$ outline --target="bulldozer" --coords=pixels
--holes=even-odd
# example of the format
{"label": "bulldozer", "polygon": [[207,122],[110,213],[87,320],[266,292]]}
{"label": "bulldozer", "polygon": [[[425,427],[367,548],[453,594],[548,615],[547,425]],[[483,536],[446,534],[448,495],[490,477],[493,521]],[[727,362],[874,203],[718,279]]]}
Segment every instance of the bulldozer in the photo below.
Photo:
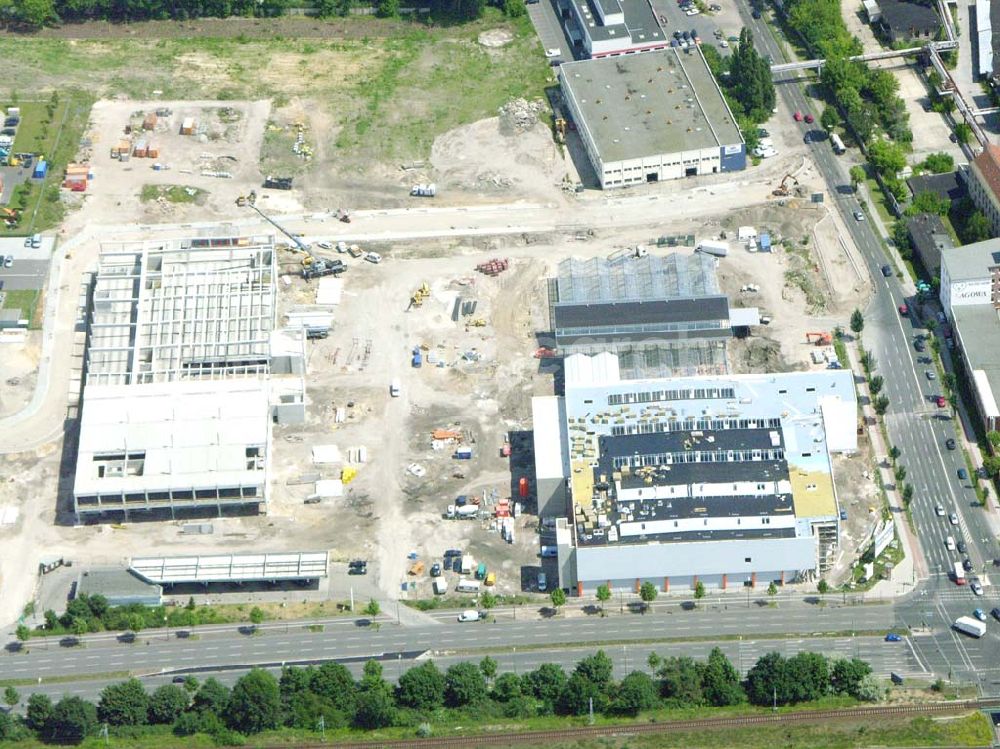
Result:
{"label": "bulldozer", "polygon": [[237,197],[236,204],[238,207],[253,206],[255,205],[257,196],[255,190],[251,190],[248,195],[241,195]]}
{"label": "bulldozer", "polygon": [[787,185],[788,180],[792,180],[793,186],[798,186],[799,182],[793,175],[786,173],[778,187],[772,191],[772,195],[778,197],[786,197],[790,195],[790,191]]}
{"label": "bulldozer", "polygon": [[410,299],[410,303],[409,308],[421,307],[423,303],[430,295],[430,289],[427,283],[423,283],[413,294]]}
{"label": "bulldozer", "polygon": [[468,322],[466,326],[473,327],[486,327],[486,320],[482,318],[477,318]]}

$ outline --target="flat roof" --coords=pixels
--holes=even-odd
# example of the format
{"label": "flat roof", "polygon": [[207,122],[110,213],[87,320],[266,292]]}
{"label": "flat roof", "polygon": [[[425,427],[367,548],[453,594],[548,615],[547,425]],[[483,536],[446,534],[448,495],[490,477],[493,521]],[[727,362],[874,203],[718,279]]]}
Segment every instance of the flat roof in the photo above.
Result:
{"label": "flat roof", "polygon": [[130,559],[129,569],[144,579],[154,583],[163,584],[296,580],[314,579],[327,577],[327,552],[294,552],[200,556],[154,557],[139,557]]}
{"label": "flat roof", "polygon": [[[956,332],[963,344],[961,348],[970,370],[983,373],[976,377],[976,384],[979,389],[984,378],[994,400],[1000,400],[1000,346],[992,345],[976,345],[982,342],[994,342],[1000,340],[1000,313],[990,304],[952,306],[952,315]],[[983,402],[987,403],[989,399],[984,397]],[[957,250],[964,250],[967,246]]]}
{"label": "flat roof", "polygon": [[[706,297],[682,299],[677,298],[634,302],[603,301],[590,304],[559,304],[554,309],[556,333],[565,328],[603,328],[619,325],[644,325],[653,328],[674,323],[709,321],[728,321],[729,315],[728,298],[724,296]],[[721,329],[721,334],[730,335],[728,325]]]}
{"label": "flat roof", "polygon": [[607,258],[567,258],[559,263],[551,303],[562,304],[633,301],[649,301],[676,298],[686,298],[717,295],[721,293],[717,281],[715,259],[702,253],[658,255],[649,254],[636,258],[631,251],[620,251]]}
{"label": "flat roof", "polygon": [[573,100],[584,121],[577,124],[588,129],[603,164],[621,161],[740,144],[743,140],[726,103],[700,51],[695,48],[683,52],[670,48],[666,50],[566,63],[560,67],[559,75],[564,89]]}
{"label": "flat roof", "polygon": [[[648,0],[571,0],[576,6],[580,18],[584,19],[586,26],[585,32],[592,40],[599,41],[614,39],[621,39],[634,45],[647,44],[666,41],[666,36],[656,19]],[[602,18],[613,15],[623,14],[624,23],[603,24]]]}
{"label": "flat roof", "polygon": [[160,602],[162,594],[161,586],[142,580],[125,569],[114,568],[110,569],[98,569],[85,571],[79,576],[75,595],[103,595],[113,606],[132,602],[151,601]]}
{"label": "flat roof", "polygon": [[532,421],[534,433],[535,465],[536,476],[540,479],[551,478],[566,478],[569,474],[568,457],[564,449],[566,429],[565,406],[563,398],[556,396],[537,396],[532,399]]}
{"label": "flat roof", "polygon": [[944,249],[941,253],[941,263],[951,281],[973,280],[986,278],[990,276],[989,268],[1000,264],[1000,237],[966,245],[955,248]]}

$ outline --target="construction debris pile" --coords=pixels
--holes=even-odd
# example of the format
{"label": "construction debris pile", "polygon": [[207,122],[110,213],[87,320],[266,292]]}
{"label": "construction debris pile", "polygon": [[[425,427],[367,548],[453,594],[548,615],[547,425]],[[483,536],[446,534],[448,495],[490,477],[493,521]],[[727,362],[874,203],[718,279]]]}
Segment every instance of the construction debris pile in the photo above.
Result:
{"label": "construction debris pile", "polygon": [[542,100],[536,100],[529,102],[522,98],[517,98],[508,102],[499,108],[500,126],[501,132],[505,134],[517,134],[529,130],[539,122],[539,115],[547,108]]}

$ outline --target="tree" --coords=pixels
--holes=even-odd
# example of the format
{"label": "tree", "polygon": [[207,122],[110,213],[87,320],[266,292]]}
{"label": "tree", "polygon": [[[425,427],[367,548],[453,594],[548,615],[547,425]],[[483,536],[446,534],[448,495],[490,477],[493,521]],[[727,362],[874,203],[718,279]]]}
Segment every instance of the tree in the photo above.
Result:
{"label": "tree", "polygon": [[786,702],[796,702],[816,700],[825,695],[830,689],[830,676],[828,662],[825,656],[817,653],[803,652],[795,655],[788,659],[785,664],[789,690],[786,694]]}
{"label": "tree", "polygon": [[696,583],[694,589],[694,598],[697,600],[704,598],[706,594],[705,587],[702,581],[698,580]]}
{"label": "tree", "polygon": [[445,684],[445,678],[433,661],[428,661],[419,666],[409,669],[400,676],[396,691],[397,701],[400,706],[426,711],[437,709],[444,704]]}
{"label": "tree", "polygon": [[868,674],[861,679],[856,688],[853,696],[857,699],[864,701],[873,702],[881,701],[886,695],[886,689],[874,674]]}
{"label": "tree", "polygon": [[379,603],[374,599],[370,599],[369,603],[368,603],[363,611],[367,615],[373,617],[377,617],[381,613],[381,609]]}
{"label": "tree", "polygon": [[481,607],[486,610],[490,610],[496,606],[498,602],[497,596],[488,591],[484,591],[480,596],[479,601]]}
{"label": "tree", "polygon": [[28,728],[39,734],[43,731],[52,714],[53,709],[53,705],[50,698],[46,694],[34,693],[27,700],[25,722]]}
{"label": "tree", "polygon": [[862,679],[873,672],[868,662],[855,658],[853,659],[838,659],[834,661],[830,669],[830,677],[831,687],[835,692],[855,696]]}
{"label": "tree", "polygon": [[956,138],[959,143],[965,144],[969,142],[972,136],[972,129],[967,123],[961,122],[962,123],[957,123],[954,130]]}
{"label": "tree", "polygon": [[964,226],[964,232],[962,232],[963,243],[973,243],[988,240],[991,236],[991,228],[989,223],[984,214],[976,209],[968,218]]}
{"label": "tree", "polygon": [[387,727],[394,723],[396,715],[396,709],[391,695],[387,689],[377,688],[363,690],[358,697],[354,722],[358,727],[369,730]]}
{"label": "tree", "polygon": [[[24,738],[23,731],[12,716],[12,713],[0,711],[0,741],[17,741]],[[0,11],[2,11],[2,5],[0,5]]]}
{"label": "tree", "polygon": [[376,16],[383,18],[388,18],[397,17],[399,14],[399,0],[377,0],[376,9]]}
{"label": "tree", "polygon": [[494,683],[492,693],[493,698],[500,702],[507,702],[523,696],[524,692],[524,685],[521,678],[516,673],[510,672],[506,672],[497,676]]}
{"label": "tree", "polygon": [[714,647],[710,653],[707,662],[701,670],[701,679],[703,695],[708,702],[715,706],[725,706],[738,704],[746,700],[746,696],[742,688],[740,675],[719,647]]}
{"label": "tree", "polygon": [[894,477],[897,483],[900,483],[904,481],[907,475],[907,471],[906,467],[902,465],[897,465],[894,471]]}
{"label": "tree", "polygon": [[44,621],[44,629],[49,630],[54,630],[59,624],[59,616],[51,609],[45,611],[43,615]]}
{"label": "tree", "polygon": [[850,322],[850,328],[853,333],[857,335],[863,331],[864,327],[864,319],[863,314],[860,309],[855,308],[851,315]]}
{"label": "tree", "polygon": [[597,685],[600,690],[607,691],[611,688],[613,672],[613,663],[603,650],[598,650],[595,654],[585,657],[578,662],[574,672],[581,674]]}
{"label": "tree", "polygon": [[475,664],[466,661],[455,664],[449,667],[445,674],[445,702],[452,707],[459,707],[482,702],[487,696],[487,684],[482,672]]}
{"label": "tree", "polygon": [[557,609],[566,604],[566,595],[562,588],[554,588],[549,595],[554,608]]}
{"label": "tree", "polygon": [[995,448],[1000,447],[1000,431],[994,430],[990,430],[986,436],[991,445]]}
{"label": "tree", "polygon": [[249,614],[249,618],[251,623],[255,624],[261,624],[264,620],[265,616],[263,610],[258,607],[254,606],[251,610]]}
{"label": "tree", "polygon": [[884,378],[879,375],[874,375],[869,380],[869,391],[873,396],[877,395],[882,390],[884,383]]}
{"label": "tree", "polygon": [[739,42],[731,56],[729,83],[728,88],[746,115],[759,122],[766,119],[775,105],[776,99],[774,87],[768,64],[761,57],[754,47],[752,33],[745,27],[741,32]]}
{"label": "tree", "polygon": [[910,484],[905,484],[902,491],[902,496],[904,501],[907,505],[911,502],[914,492],[914,487]]}
{"label": "tree", "polygon": [[149,697],[139,679],[132,678],[125,681],[109,685],[102,691],[97,708],[97,713],[100,720],[113,726],[138,725],[145,725],[148,719]]}
{"label": "tree", "polygon": [[850,175],[852,189],[856,190],[859,184],[865,181],[866,175],[864,168],[861,166],[856,165],[851,167],[849,171],[849,177]]}
{"label": "tree", "polygon": [[25,24],[35,28],[39,28],[57,19],[53,0],[13,0],[14,15]]}
{"label": "tree", "polygon": [[864,348],[861,352],[859,359],[866,374],[873,370],[877,369],[877,359],[871,351]]}
{"label": "tree", "polygon": [[778,588],[774,581],[770,581],[767,591],[767,594],[772,597],[776,596],[778,592]]}
{"label": "tree", "polygon": [[89,625],[87,620],[83,618],[74,618],[71,622],[70,628],[73,634],[80,636],[86,634],[89,630]]}
{"label": "tree", "polygon": [[951,202],[948,198],[943,198],[930,191],[921,191],[915,195],[910,205],[906,210],[906,214],[910,216],[914,216],[925,213],[943,216],[947,214],[951,206]]}
{"label": "tree", "polygon": [[487,682],[491,682],[496,677],[498,666],[497,661],[487,655],[479,662],[479,668]]}
{"label": "tree", "polygon": [[310,688],[312,692],[324,699],[336,709],[348,716],[353,715],[355,709],[356,687],[352,674],[340,663],[324,663],[312,672]]}
{"label": "tree", "polygon": [[75,696],[68,696],[62,698],[52,709],[51,713],[43,728],[41,735],[45,740],[55,743],[69,743],[76,744],[82,742],[86,737],[94,732],[98,723],[97,712],[93,704]]}
{"label": "tree", "polygon": [[949,154],[940,152],[929,154],[921,165],[930,172],[937,174],[950,172],[954,170],[954,158]]}
{"label": "tree", "polygon": [[19,692],[12,686],[8,686],[4,689],[3,698],[4,703],[9,706],[8,707],[12,709],[20,702],[21,696]]}
{"label": "tree", "polygon": [[604,605],[611,599],[611,590],[607,584],[600,584],[596,590],[596,598],[600,603],[603,612]]}
{"label": "tree", "polygon": [[877,140],[870,145],[868,154],[870,162],[877,171],[885,176],[895,177],[906,165],[905,151],[899,145],[881,140]]}
{"label": "tree", "polygon": [[889,456],[893,461],[897,460],[900,456],[901,452],[897,446],[893,445],[889,451]]}
{"label": "tree", "polygon": [[525,688],[537,698],[551,707],[555,704],[566,685],[567,679],[565,672],[559,665],[550,663],[543,663],[536,669],[525,676],[524,680]]}
{"label": "tree", "polygon": [[503,0],[502,8],[505,15],[511,18],[515,18],[523,16],[526,14],[526,9],[525,0]]}
{"label": "tree", "polygon": [[641,711],[651,709],[657,705],[658,697],[656,684],[648,674],[636,670],[625,677],[616,691],[614,700],[611,705],[612,712],[621,715],[635,716]]}
{"label": "tree", "polygon": [[822,595],[824,595],[829,592],[830,588],[829,584],[825,579],[821,579],[818,584],[817,587],[818,592]]}
{"label": "tree", "polygon": [[213,677],[209,677],[199,688],[194,697],[192,707],[195,711],[213,713],[217,715],[222,715],[229,700],[230,690],[223,684]]}
{"label": "tree", "polygon": [[165,684],[157,688],[149,698],[148,721],[153,724],[172,724],[189,705],[189,696],[186,690],[173,684]]}
{"label": "tree", "polygon": [[1000,456],[986,456],[983,460],[983,467],[992,479],[1000,475]]}
{"label": "tree", "polygon": [[225,713],[225,719],[228,727],[243,734],[252,734],[279,727],[281,708],[279,686],[273,675],[263,669],[255,668],[238,680],[234,686]]}
{"label": "tree", "polygon": [[18,641],[22,642],[26,642],[31,636],[31,631],[25,624],[21,624],[16,627],[15,634]]}
{"label": "tree", "polygon": [[877,415],[884,415],[888,409],[889,403],[888,397],[884,395],[878,395],[873,402],[873,407]]}
{"label": "tree", "polygon": [[747,673],[747,695],[751,703],[758,705],[771,705],[773,700],[783,705],[787,700],[787,694],[788,690],[785,660],[777,651],[763,655]]}
{"label": "tree", "polygon": [[658,594],[656,586],[652,583],[647,581],[641,584],[639,594],[644,605],[642,610],[645,611],[656,598]]}
{"label": "tree", "polygon": [[581,715],[588,712],[592,703],[595,712],[604,712],[609,704],[608,694],[600,690],[599,686],[584,675],[576,671],[570,676],[556,706],[559,713],[569,715]]}
{"label": "tree", "polygon": [[702,688],[702,671],[690,657],[668,657],[663,660],[657,674],[660,679],[661,696],[681,706],[701,705],[704,701],[704,696]]}
{"label": "tree", "polygon": [[827,105],[823,110],[821,114],[820,121],[821,126],[828,132],[832,132],[839,124],[841,119],[838,113],[834,107]]}

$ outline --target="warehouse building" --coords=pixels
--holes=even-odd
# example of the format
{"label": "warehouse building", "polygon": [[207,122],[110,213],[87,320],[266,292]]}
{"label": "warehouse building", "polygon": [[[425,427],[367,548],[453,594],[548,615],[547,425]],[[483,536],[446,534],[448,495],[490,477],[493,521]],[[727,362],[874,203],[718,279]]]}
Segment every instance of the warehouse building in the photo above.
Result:
{"label": "warehouse building", "polygon": [[1000,308],[1000,238],[943,250],[941,254],[941,274],[940,301],[951,325],[950,331],[953,338],[949,345],[957,348],[958,358],[970,382],[977,412],[986,431],[1000,430]]}
{"label": "warehouse building", "polygon": [[304,420],[304,332],[275,331],[275,252],[272,237],[267,236],[105,244],[90,287],[85,374],[73,503],[78,519],[112,513],[128,517],[173,516],[178,510],[220,513],[226,510],[255,513],[266,509],[272,421],[295,423]]}
{"label": "warehouse building", "polygon": [[559,0],[558,6],[569,36],[577,50],[587,57],[595,58],[662,49],[669,47],[669,41],[659,24],[648,0]]}
{"label": "warehouse building", "polygon": [[735,120],[701,52],[696,47],[683,50],[672,48],[645,54],[565,63],[558,70],[565,101],[602,188],[611,188],[714,173],[743,170],[746,165],[746,147]]}
{"label": "warehouse building", "polygon": [[616,590],[633,590],[650,581],[663,591],[692,589],[698,582],[719,589],[817,578],[831,567],[839,545],[839,509],[830,453],[857,451],[856,399],[852,372],[834,371],[637,380],[622,380],[616,355],[605,353],[594,356],[574,355],[565,360],[565,396],[536,397],[533,406],[537,490],[540,514],[555,519],[559,585],[584,596],[603,583]]}
{"label": "warehouse building", "polygon": [[607,258],[567,259],[560,262],[556,276],[548,281],[550,322],[559,350],[565,354],[634,351],[639,347],[710,341],[724,342],[739,332],[760,323],[757,308],[730,308],[729,300],[720,290],[716,276],[716,258],[703,253],[635,256],[631,251],[622,251]]}

